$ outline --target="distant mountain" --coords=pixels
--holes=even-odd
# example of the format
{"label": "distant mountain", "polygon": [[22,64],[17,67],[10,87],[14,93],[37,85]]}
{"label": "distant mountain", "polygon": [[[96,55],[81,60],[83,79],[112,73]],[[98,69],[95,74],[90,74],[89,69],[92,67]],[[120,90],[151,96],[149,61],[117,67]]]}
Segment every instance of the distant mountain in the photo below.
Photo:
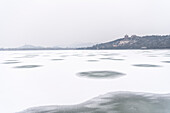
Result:
{"label": "distant mountain", "polygon": [[17,48],[8,48],[3,50],[58,50],[62,49],[61,50],[65,48],[59,48],[61,47],[56,46],[52,47],[44,47],[40,46],[28,45],[25,45],[21,46]]}
{"label": "distant mountain", "polygon": [[35,49],[40,48],[45,48],[40,46],[27,45],[24,45],[18,48],[23,49],[32,49],[37,48]]}
{"label": "distant mountain", "polygon": [[123,36],[125,37],[116,40],[104,43],[98,44],[91,46],[87,46],[91,44],[91,43],[82,44],[78,45],[74,45],[77,47],[73,47],[61,48],[57,46],[53,47],[45,47],[29,45],[25,45],[18,48],[0,48],[0,50],[73,50],[77,49],[84,50],[90,50],[113,49],[170,49],[170,35],[166,35],[162,36],[158,35],[144,36],[139,36],[133,35],[129,37],[128,35]]}
{"label": "distant mountain", "polygon": [[1,51],[5,50],[3,51],[8,50],[69,50],[73,48],[62,48],[57,46],[51,47],[44,47],[40,46],[28,45],[24,45],[22,46],[21,46],[17,48],[0,48]]}
{"label": "distant mountain", "polygon": [[118,39],[114,41],[98,44],[95,45],[91,47],[85,48],[80,48],[83,49],[170,49],[170,35],[160,36],[156,35],[148,36],[139,36],[133,35],[130,37],[127,35],[124,36],[126,37]]}
{"label": "distant mountain", "polygon": [[17,49],[21,50],[19,49],[24,50],[50,50],[63,49],[63,48],[57,46],[51,47],[46,47],[38,46],[28,45],[24,45],[15,49]]}

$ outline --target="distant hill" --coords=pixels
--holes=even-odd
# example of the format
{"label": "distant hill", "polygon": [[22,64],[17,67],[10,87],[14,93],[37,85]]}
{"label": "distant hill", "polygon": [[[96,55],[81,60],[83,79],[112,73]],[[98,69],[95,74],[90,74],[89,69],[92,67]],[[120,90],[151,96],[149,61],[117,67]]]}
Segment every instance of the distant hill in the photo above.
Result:
{"label": "distant hill", "polygon": [[104,43],[94,45],[88,48],[86,43],[86,47],[82,47],[82,44],[81,46],[76,48],[77,47],[61,48],[57,46],[53,47],[45,47],[29,45],[25,45],[17,48],[0,48],[0,50],[76,50],[74,49],[81,50],[94,50],[111,49],[170,49],[170,35],[166,35],[162,36],[158,35],[144,36],[139,36],[133,35],[129,37],[128,35],[123,36],[125,37],[116,40]]}
{"label": "distant hill", "polygon": [[20,49],[62,49],[62,48],[57,46],[51,47],[44,47],[40,46],[28,45],[24,45],[17,48]]}
{"label": "distant hill", "polygon": [[148,36],[139,36],[133,35],[129,37],[128,35],[124,35],[126,36],[123,38],[118,39],[114,41],[107,42],[105,43],[97,44],[91,47],[85,48],[83,49],[170,49],[170,35],[160,36],[156,35]]}
{"label": "distant hill", "polygon": [[38,46],[28,45],[25,45],[21,46],[17,48],[0,48],[0,50],[60,50],[71,49],[69,48],[61,48],[57,46],[51,47],[46,47]]}
{"label": "distant hill", "polygon": [[40,46],[27,45],[24,45],[18,48],[23,49],[32,49],[37,48],[35,49],[40,48],[45,48]]}

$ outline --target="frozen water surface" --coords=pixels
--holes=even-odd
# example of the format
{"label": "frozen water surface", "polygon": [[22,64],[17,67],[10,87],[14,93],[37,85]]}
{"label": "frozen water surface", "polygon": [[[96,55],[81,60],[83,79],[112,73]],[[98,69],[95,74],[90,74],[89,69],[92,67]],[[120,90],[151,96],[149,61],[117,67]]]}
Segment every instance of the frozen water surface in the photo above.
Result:
{"label": "frozen water surface", "polygon": [[135,64],[132,66],[143,67],[162,67],[159,65],[147,64]]}
{"label": "frozen water surface", "polygon": [[[25,113],[94,113],[170,113],[170,104],[169,99],[170,87],[170,63],[165,61],[169,61],[170,50],[98,50],[60,50],[56,51],[0,51],[0,113],[14,113],[18,112]],[[117,76],[109,72],[118,72],[126,75],[113,79],[111,75]],[[82,72],[88,77],[77,76],[77,74]],[[125,59],[123,60],[114,60],[116,59]],[[142,93],[134,93],[136,92],[144,92]],[[139,65],[138,67],[132,65]],[[157,56],[155,57],[149,57],[151,56]],[[118,92],[120,91],[126,91],[124,92]],[[59,59],[65,59],[63,60],[58,60]],[[52,59],[57,59],[53,61]]]}
{"label": "frozen water surface", "polygon": [[90,71],[88,72],[81,72],[77,74],[81,77],[95,78],[114,78],[119,77],[126,74],[118,72],[112,71]]}
{"label": "frozen water surface", "polygon": [[161,61],[164,63],[170,63],[170,61]]}
{"label": "frozen water surface", "polygon": [[56,61],[65,60],[63,59],[52,59],[50,60]]}
{"label": "frozen water surface", "polygon": [[99,58],[102,60],[119,60],[117,61],[121,60],[119,61],[124,60],[126,59],[114,58]]}
{"label": "frozen water surface", "polygon": [[98,62],[98,60],[86,60],[89,62]]}
{"label": "frozen water surface", "polygon": [[19,61],[17,60],[4,60],[7,61]]}
{"label": "frozen water surface", "polygon": [[19,113],[169,113],[170,111],[170,95],[161,95],[142,93],[122,92],[118,92],[116,93],[109,93],[92,99],[88,101],[81,104],[74,105],[70,106],[44,106],[32,108],[31,108]]}
{"label": "frozen water surface", "polygon": [[20,66],[16,66],[13,68],[32,68],[41,67],[41,65],[24,65]]}
{"label": "frozen water surface", "polygon": [[7,62],[3,62],[3,64],[14,64],[19,63],[21,62],[15,61],[5,61]]}

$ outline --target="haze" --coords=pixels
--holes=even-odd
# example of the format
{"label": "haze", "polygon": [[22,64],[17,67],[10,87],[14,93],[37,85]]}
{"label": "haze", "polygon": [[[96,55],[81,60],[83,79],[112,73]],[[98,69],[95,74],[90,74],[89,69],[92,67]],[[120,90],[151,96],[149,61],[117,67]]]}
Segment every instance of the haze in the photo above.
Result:
{"label": "haze", "polygon": [[140,35],[159,35],[170,34],[169,30],[170,28],[170,6],[170,0],[0,0],[0,47],[17,47],[26,44],[30,44],[40,46],[56,46],[67,47],[71,46],[75,44],[94,43],[99,43],[109,41],[122,37],[126,34],[133,35],[133,34]]}

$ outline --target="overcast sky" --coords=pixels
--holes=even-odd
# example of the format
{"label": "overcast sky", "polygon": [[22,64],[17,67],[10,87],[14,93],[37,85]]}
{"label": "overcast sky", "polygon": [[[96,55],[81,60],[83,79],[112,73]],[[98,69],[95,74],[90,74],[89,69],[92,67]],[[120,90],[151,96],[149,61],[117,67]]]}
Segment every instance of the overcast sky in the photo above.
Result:
{"label": "overcast sky", "polygon": [[17,47],[26,44],[30,44],[40,46],[63,46],[67,47],[73,44],[84,43],[97,43],[110,41],[124,36],[126,34],[133,35],[131,34],[142,35],[152,35],[156,34],[161,35],[166,34],[170,34],[170,0],[0,0],[0,47]]}

